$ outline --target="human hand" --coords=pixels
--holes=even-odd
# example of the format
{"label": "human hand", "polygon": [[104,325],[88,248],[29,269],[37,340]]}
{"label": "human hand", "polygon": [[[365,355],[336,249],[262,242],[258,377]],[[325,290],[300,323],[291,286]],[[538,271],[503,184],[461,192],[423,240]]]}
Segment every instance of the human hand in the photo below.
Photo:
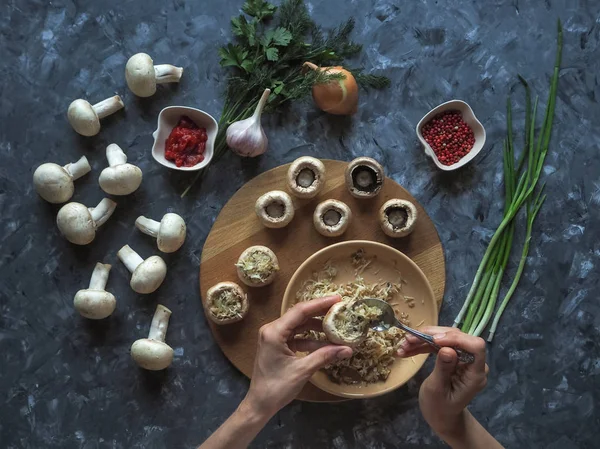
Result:
{"label": "human hand", "polygon": [[[309,340],[295,340],[294,336],[309,330],[322,331],[322,322],[314,317],[324,315],[332,305],[341,300],[340,296],[331,296],[297,304],[278,319],[260,328],[258,340],[258,348],[254,366],[250,388],[244,402],[256,413],[263,417],[269,418],[295,398],[308,380],[315,372],[334,361],[349,358],[352,354],[352,348]],[[296,356],[295,351],[311,353],[304,357]]]}
{"label": "human hand", "polygon": [[[419,402],[421,411],[425,419],[436,433],[442,437],[450,435],[463,427],[466,407],[477,394],[486,387],[489,368],[485,362],[486,356],[486,342],[481,338],[468,335],[455,328],[433,326],[419,329],[423,332],[433,335],[436,343],[443,347],[438,353],[434,370],[421,386],[419,394]],[[420,354],[433,352],[434,348],[412,335],[408,334],[398,352],[399,357],[410,357]],[[452,347],[458,347],[474,354],[476,361],[472,364],[459,364],[456,352]]]}

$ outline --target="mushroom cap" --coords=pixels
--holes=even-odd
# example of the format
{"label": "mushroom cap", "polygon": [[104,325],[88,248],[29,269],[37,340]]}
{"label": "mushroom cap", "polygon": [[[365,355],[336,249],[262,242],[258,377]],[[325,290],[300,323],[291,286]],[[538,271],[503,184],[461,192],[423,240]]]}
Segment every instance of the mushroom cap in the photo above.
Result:
{"label": "mushroom cap", "polygon": [[132,193],[138,189],[142,181],[142,171],[137,166],[127,163],[105,168],[101,173],[99,179],[100,186],[104,192],[114,195],[127,195]]}
{"label": "mushroom cap", "polygon": [[325,316],[322,324],[324,333],[329,341],[335,344],[353,347],[363,342],[366,338],[368,333],[369,327],[366,325],[363,333],[355,335],[351,335],[345,334],[340,330],[336,324],[336,318],[341,315],[342,320],[347,308],[353,303],[343,301],[334,304],[329,310]]}
{"label": "mushroom cap", "polygon": [[74,185],[72,177],[64,168],[54,163],[44,163],[37,168],[33,175],[33,181],[36,192],[45,200],[54,204],[66,202],[71,198],[74,192]]}
{"label": "mushroom cap", "polygon": [[268,228],[281,228],[287,226],[293,219],[295,212],[291,197],[285,192],[279,190],[275,190],[266,193],[259,197],[255,204],[255,211],[264,226]]}
{"label": "mushroom cap", "polygon": [[84,317],[90,319],[102,319],[111,315],[115,309],[116,305],[116,299],[113,294],[103,290],[82,289],[77,292],[74,298],[74,308]]}
{"label": "mushroom cap", "polygon": [[345,179],[347,188],[351,195],[357,198],[364,199],[375,197],[382,189],[385,179],[384,169],[376,160],[368,157],[358,157],[349,163],[345,172]]}
{"label": "mushroom cap", "polygon": [[100,130],[100,123],[99,118],[92,106],[88,101],[81,99],[77,99],[70,104],[68,110],[68,121],[76,132],[84,136],[95,136]]}
{"label": "mushroom cap", "polygon": [[287,183],[292,194],[298,197],[307,199],[315,197],[321,191],[325,184],[325,176],[326,172],[325,165],[318,159],[308,156],[304,156],[295,160],[290,166],[287,173]]}
{"label": "mushroom cap", "polygon": [[391,237],[403,237],[408,235],[413,232],[416,224],[418,215],[417,210],[414,204],[408,201],[399,199],[391,199],[382,205],[379,211],[379,219],[381,228],[385,234]]}
{"label": "mushroom cap", "polygon": [[[249,308],[249,303],[247,295],[239,285],[233,282],[225,281],[227,282],[221,282],[208,289],[204,308],[208,318],[216,324],[221,325],[233,323],[240,321],[247,315]],[[241,304],[241,310],[238,315],[228,318],[219,318],[211,311],[211,307],[218,296],[222,293],[229,290],[231,291],[240,298]]]}
{"label": "mushroom cap", "polygon": [[177,251],[184,243],[186,236],[186,225],[182,217],[173,213],[166,213],[161,220],[159,231],[157,237],[157,245],[159,250],[165,253],[171,253]]}
{"label": "mushroom cap", "polygon": [[71,202],[63,206],[59,211],[57,215],[57,225],[61,233],[69,242],[80,245],[85,245],[90,243],[94,240],[96,232],[96,225],[93,220],[89,209],[83,204],[75,202]]}
{"label": "mushroom cap", "polygon": [[167,269],[166,263],[164,261],[160,256],[151,256],[140,264],[133,272],[130,283],[131,288],[138,293],[143,294],[148,294],[153,292],[158,289],[166,277]]}
{"label": "mushroom cap", "polygon": [[166,368],[173,362],[173,349],[167,344],[158,340],[144,339],[136,340],[131,347],[131,355],[134,361],[142,368],[153,371],[161,370]]}
{"label": "mushroom cap", "polygon": [[125,76],[127,84],[130,89],[136,96],[143,97],[151,97],[156,91],[156,76],[152,58],[148,54],[142,53],[138,53],[129,58],[125,70]]}
{"label": "mushroom cap", "polygon": [[[342,235],[348,227],[352,219],[352,213],[350,208],[344,203],[340,201],[332,199],[329,199],[318,204],[313,215],[313,222],[316,229],[321,235],[328,237],[336,237]],[[328,223],[329,219],[333,222]]]}
{"label": "mushroom cap", "polygon": [[[256,245],[250,247],[243,251],[238,260],[237,266],[237,273],[240,280],[245,284],[251,287],[259,287],[271,284],[275,278],[279,269],[278,259],[274,252],[268,247],[260,245]],[[261,281],[252,279],[248,277],[242,267],[238,266],[241,262],[254,252],[260,252],[267,255],[271,259],[273,266],[273,270],[268,277]]]}

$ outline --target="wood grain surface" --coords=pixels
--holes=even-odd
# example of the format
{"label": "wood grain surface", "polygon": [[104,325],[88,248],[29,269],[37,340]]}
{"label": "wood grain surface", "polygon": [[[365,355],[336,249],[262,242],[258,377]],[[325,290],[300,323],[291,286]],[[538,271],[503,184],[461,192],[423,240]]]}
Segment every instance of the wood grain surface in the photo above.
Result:
{"label": "wood grain surface", "polygon": [[[200,291],[203,303],[207,289],[220,281],[233,281],[241,285],[248,294],[250,305],[249,315],[242,322],[218,327],[207,319],[217,342],[231,362],[247,376],[251,376],[255,355],[258,330],[262,325],[279,318],[282,299],[289,280],[303,261],[320,249],[331,244],[347,240],[371,240],[387,244],[399,250],[408,256],[421,268],[432,286],[437,303],[441,306],[445,285],[445,264],[442,246],[434,224],[419,203],[405,189],[387,177],[381,193],[373,200],[361,200],[353,198],[346,189],[344,178],[346,162],[331,160],[323,160],[327,170],[325,187],[315,199],[303,200],[294,197],[295,217],[287,227],[280,229],[266,229],[259,221],[254,211],[255,200],[261,195],[271,190],[287,190],[285,182],[288,164],[277,167],[254,178],[237,191],[220,212],[206,240],[201,257],[200,272]],[[272,249],[278,257],[281,269],[275,282],[269,286],[257,288],[246,287],[238,280],[234,264],[243,250],[252,245],[265,245]],[[405,199],[414,203],[418,210],[418,221],[414,232],[408,237],[397,239],[388,238],[380,229],[377,217],[378,210],[384,202],[393,198]],[[341,200],[350,207],[353,213],[352,222],[344,235],[336,238],[323,237],[313,228],[312,215],[317,203],[330,198]],[[346,400],[323,391],[308,383],[297,398],[301,400],[322,402]]]}

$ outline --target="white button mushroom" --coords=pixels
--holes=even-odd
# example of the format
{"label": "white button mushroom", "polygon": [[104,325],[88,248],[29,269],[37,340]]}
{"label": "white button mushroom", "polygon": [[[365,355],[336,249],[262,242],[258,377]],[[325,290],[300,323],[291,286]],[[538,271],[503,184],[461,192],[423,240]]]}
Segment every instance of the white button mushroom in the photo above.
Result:
{"label": "white button mushroom", "polygon": [[295,212],[293,203],[291,197],[285,192],[278,190],[274,190],[261,195],[257,200],[255,204],[255,212],[264,226],[268,228],[281,228],[287,226],[293,219]]}
{"label": "white button mushroom", "polygon": [[108,160],[109,166],[102,171],[99,178],[99,183],[102,190],[109,194],[116,195],[127,195],[132,193],[138,189],[142,181],[142,171],[137,166],[127,163],[127,157],[119,146],[115,144],[109,144],[106,149],[106,156]]}
{"label": "white button mushroom", "polygon": [[178,250],[184,243],[186,236],[186,225],[182,217],[173,213],[166,213],[163,217],[160,223],[154,220],[141,216],[136,219],[135,225],[140,231],[157,239],[157,245],[159,250],[165,253],[172,253]]}
{"label": "white button mushroom", "polygon": [[396,238],[407,236],[413,232],[417,221],[417,210],[414,204],[408,201],[399,199],[391,199],[382,205],[379,211],[379,219],[381,228],[386,235]]}
{"label": "white button mushroom", "polygon": [[308,199],[316,196],[321,191],[325,184],[325,178],[326,170],[324,164],[318,159],[306,155],[295,160],[290,166],[287,173],[287,183],[290,190],[296,197]]}
{"label": "white button mushroom", "polygon": [[37,193],[45,200],[51,203],[62,203],[68,201],[72,196],[74,192],[74,180],[78,179],[92,170],[86,157],[82,156],[77,162],[70,163],[62,167],[54,163],[45,163],[39,166],[35,171],[33,175],[34,186]]}
{"label": "white button mushroom", "polygon": [[357,314],[353,313],[353,303],[341,301],[333,305],[329,310],[325,316],[322,323],[323,330],[327,338],[331,343],[353,347],[357,346],[365,340],[369,331],[368,321],[364,320]]}
{"label": "white button mushroom", "polygon": [[347,188],[351,195],[360,199],[367,199],[375,197],[381,190],[384,184],[385,176],[383,167],[374,159],[367,157],[359,157],[350,162],[345,172],[345,179]]}
{"label": "white button mushroom", "polygon": [[179,82],[183,72],[183,68],[166,64],[154,65],[152,58],[147,54],[143,53],[139,53],[132,56],[128,61],[126,65],[125,74],[127,85],[134,94],[140,97],[151,97],[156,91],[156,85],[158,84]]}
{"label": "white button mushroom", "polygon": [[116,305],[116,300],[113,294],[109,293],[105,289],[111,267],[110,264],[97,263],[93,272],[88,289],[79,290],[74,297],[74,307],[83,317],[91,319],[102,319],[111,315],[115,309]]}
{"label": "white button mushroom", "polygon": [[140,257],[129,245],[125,245],[117,253],[118,257],[132,274],[130,285],[135,292],[142,294],[148,294],[153,292],[158,289],[166,277],[167,267],[163,259],[159,256],[152,256],[145,260]]}
{"label": "white button mushroom", "polygon": [[329,199],[317,205],[313,215],[313,223],[317,231],[322,235],[328,237],[336,237],[342,235],[348,227],[352,218],[352,213],[350,208],[344,203],[340,201],[332,199]]}
{"label": "white button mushroom", "polygon": [[275,254],[270,248],[260,245],[256,245],[248,248],[241,254],[236,264],[238,276],[242,282],[251,287],[259,287],[268,285],[272,283],[280,269],[278,260]]}
{"label": "white button mushroom", "polygon": [[173,362],[173,349],[165,343],[165,339],[171,313],[169,309],[159,304],[156,309],[151,325],[148,338],[135,341],[131,347],[131,355],[133,359],[141,368],[154,371],[165,369]]}
{"label": "white button mushroom", "polygon": [[120,97],[116,95],[100,102],[92,106],[88,101],[81,99],[77,99],[70,104],[68,110],[68,120],[75,131],[81,135],[86,136],[93,136],[99,133],[100,129],[100,119],[112,114],[125,107]]}
{"label": "white button mushroom", "polygon": [[90,243],[94,240],[97,228],[103,225],[113,213],[117,204],[108,198],[104,198],[95,208],[89,208],[80,203],[72,202],[65,205],[60,209],[57,215],[57,225],[60,231],[69,242],[80,245],[85,245]]}
{"label": "white button mushroom", "polygon": [[205,307],[205,312],[208,318],[216,324],[221,325],[234,323],[240,321],[247,315],[249,308],[249,303],[247,295],[239,285],[235,283],[226,281],[227,282],[221,282],[208,289],[206,296]]}

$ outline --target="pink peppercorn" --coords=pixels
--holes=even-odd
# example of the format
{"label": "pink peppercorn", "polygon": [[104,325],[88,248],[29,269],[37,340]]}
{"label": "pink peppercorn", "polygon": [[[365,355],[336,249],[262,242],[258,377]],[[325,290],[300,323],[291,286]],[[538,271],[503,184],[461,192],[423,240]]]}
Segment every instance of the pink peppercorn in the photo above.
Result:
{"label": "pink peppercorn", "polygon": [[441,113],[435,116],[423,126],[421,132],[425,140],[433,150],[442,165],[452,165],[458,162],[471,151],[475,142],[474,132],[462,118],[461,112],[454,110],[450,110]]}

